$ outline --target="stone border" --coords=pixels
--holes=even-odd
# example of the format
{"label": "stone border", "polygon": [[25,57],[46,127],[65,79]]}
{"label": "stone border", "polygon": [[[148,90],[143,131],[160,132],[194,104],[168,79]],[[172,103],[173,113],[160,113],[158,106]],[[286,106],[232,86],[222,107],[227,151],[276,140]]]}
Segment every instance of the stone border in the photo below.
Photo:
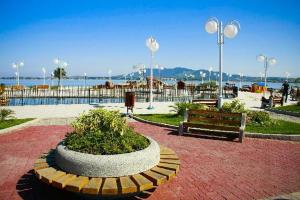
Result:
{"label": "stone border", "polygon": [[160,160],[160,148],[157,142],[149,137],[147,137],[150,141],[150,145],[146,148],[142,150],[129,153],[120,154],[112,155],[95,155],[77,152],[68,149],[61,143],[57,146],[56,150],[55,159],[57,166],[61,168],[62,170],[73,174],[90,177],[118,177],[131,175],[140,173],[148,170],[152,168],[158,164]]}
{"label": "stone border", "polygon": [[270,112],[273,112],[278,114],[282,114],[296,117],[300,117],[300,113],[289,111],[280,110],[271,108],[268,108],[264,109]]}
{"label": "stone border", "polygon": [[7,128],[0,130],[0,135],[5,134],[18,130],[22,129],[26,127],[34,124],[38,122],[39,122],[40,119],[34,119],[32,120],[31,120],[27,122],[17,125]]}
{"label": "stone border", "polygon": [[[245,132],[245,137],[253,138],[268,139],[282,140],[291,141],[300,141],[300,135],[291,135],[275,134],[271,134],[255,133]],[[138,117],[133,115],[130,115],[128,116],[138,121],[151,124],[153,125],[157,125],[158,126],[170,128],[178,130],[178,126],[166,124],[155,122],[149,121]]]}

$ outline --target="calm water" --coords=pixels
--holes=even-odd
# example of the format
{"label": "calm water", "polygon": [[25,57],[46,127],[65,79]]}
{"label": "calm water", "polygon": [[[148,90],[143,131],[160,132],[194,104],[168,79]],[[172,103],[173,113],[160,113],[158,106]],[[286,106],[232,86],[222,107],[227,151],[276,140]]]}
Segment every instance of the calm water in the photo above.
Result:
{"label": "calm water", "polygon": [[[66,79],[61,81],[64,86],[84,86],[86,83],[86,86],[92,86],[96,85],[103,84],[108,80],[103,80],[87,79],[85,84],[85,79]],[[20,79],[20,84],[23,85],[28,86],[39,85],[43,84],[43,80],[41,79]],[[4,83],[6,85],[14,85],[16,84],[16,80],[12,79],[0,79],[0,83]],[[268,83],[269,87],[277,89],[281,89],[282,83]],[[46,83],[46,84],[51,85],[57,85],[57,80],[50,81],[52,80],[48,79],[47,78]],[[111,80],[116,84],[126,83],[125,82],[125,80]],[[199,81],[186,81],[189,83],[199,84],[201,82]],[[251,82],[242,82],[241,86],[242,85],[250,85],[253,83]],[[166,81],[167,84],[174,84],[177,82],[173,81]],[[240,86],[240,82],[232,82],[230,83],[235,83],[238,87]],[[300,84],[297,85],[300,86]],[[293,85],[295,84],[290,84]]]}

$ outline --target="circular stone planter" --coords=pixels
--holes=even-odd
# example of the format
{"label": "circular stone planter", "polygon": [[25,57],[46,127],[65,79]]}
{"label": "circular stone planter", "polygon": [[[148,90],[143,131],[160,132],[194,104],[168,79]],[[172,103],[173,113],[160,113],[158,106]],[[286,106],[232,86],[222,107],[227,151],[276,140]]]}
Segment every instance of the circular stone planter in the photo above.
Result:
{"label": "circular stone planter", "polygon": [[146,148],[142,150],[130,153],[111,155],[95,155],[83,153],[78,152],[70,150],[65,146],[61,142],[56,149],[55,160],[58,167],[67,172],[82,176],[95,177],[115,177],[126,176],[140,173],[146,171],[155,166],[159,163],[160,159],[160,148],[157,142],[151,138],[147,137],[150,141],[150,145]]}

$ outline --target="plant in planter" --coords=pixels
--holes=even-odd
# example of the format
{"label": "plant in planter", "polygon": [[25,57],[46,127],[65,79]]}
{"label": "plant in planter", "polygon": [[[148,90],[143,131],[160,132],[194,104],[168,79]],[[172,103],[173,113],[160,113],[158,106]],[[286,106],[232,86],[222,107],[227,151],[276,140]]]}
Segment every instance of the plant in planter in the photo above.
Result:
{"label": "plant in planter", "polygon": [[74,131],[68,134],[65,139],[65,144],[68,149],[80,152],[98,155],[119,154],[124,153],[128,153],[146,148],[149,144],[149,140],[143,136],[134,132],[132,128],[127,125],[126,122],[117,111],[109,111],[102,109],[96,109],[98,110],[93,110],[86,114],[84,114],[77,118],[72,124]]}
{"label": "plant in planter", "polygon": [[114,177],[123,176],[140,173],[153,167],[159,163],[160,155],[160,149],[158,144],[153,139],[145,137],[137,133],[130,127],[126,123],[125,119],[116,111],[110,111],[103,109],[99,109],[95,110],[92,110],[79,116],[72,124],[74,131],[67,134],[63,142],[57,146],[55,159],[58,166],[65,171],[75,174],[91,177]]}

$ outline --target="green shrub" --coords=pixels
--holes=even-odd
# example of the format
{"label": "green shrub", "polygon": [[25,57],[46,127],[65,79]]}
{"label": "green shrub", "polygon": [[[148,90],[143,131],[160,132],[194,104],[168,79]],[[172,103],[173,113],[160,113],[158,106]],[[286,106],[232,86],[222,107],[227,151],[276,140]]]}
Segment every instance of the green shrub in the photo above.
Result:
{"label": "green shrub", "polygon": [[176,112],[177,114],[178,115],[183,116],[185,111],[185,110],[190,109],[199,109],[197,110],[203,109],[207,109],[207,107],[206,106],[202,104],[198,104],[186,102],[176,102],[175,105],[169,106],[174,109],[172,111]]}
{"label": "green shrub", "polygon": [[249,111],[247,114],[247,118],[248,123],[250,123],[254,125],[265,126],[274,124],[275,126],[276,122],[276,121],[271,118],[269,114],[269,113],[262,111]]}
{"label": "green shrub", "polygon": [[0,109],[0,121],[3,121],[9,119],[14,118],[14,111],[9,109]]}
{"label": "green shrub", "polygon": [[73,127],[76,133],[81,134],[89,132],[111,132],[115,135],[123,135],[127,128],[128,130],[128,125],[127,127],[125,119],[121,117],[120,113],[117,111],[110,111],[102,109],[95,109],[97,110],[92,110],[88,112],[90,113],[85,113],[78,117],[72,124]]}
{"label": "green shrub", "polygon": [[247,109],[245,107],[245,103],[240,102],[238,99],[236,99],[231,102],[226,102],[223,104],[221,109],[219,109],[223,112],[236,113],[243,113],[247,112]]}
{"label": "green shrub", "polygon": [[143,136],[134,132],[134,130],[127,125],[125,119],[116,111],[109,111],[102,109],[98,109],[96,110],[92,110],[87,113],[80,116],[72,123],[74,130],[73,132],[67,134],[64,143],[69,149],[79,152],[92,154],[99,155],[105,155],[127,153],[144,149],[150,144],[149,140]]}

